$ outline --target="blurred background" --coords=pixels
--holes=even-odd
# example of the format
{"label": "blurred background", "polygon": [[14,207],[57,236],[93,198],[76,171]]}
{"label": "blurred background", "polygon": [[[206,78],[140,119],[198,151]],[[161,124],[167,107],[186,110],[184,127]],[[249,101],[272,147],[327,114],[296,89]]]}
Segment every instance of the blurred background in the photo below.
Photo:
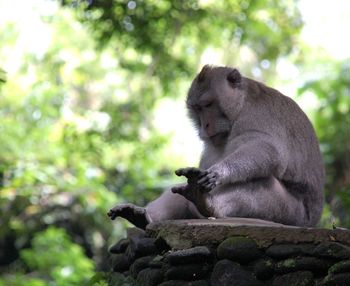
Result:
{"label": "blurred background", "polygon": [[120,202],[131,202],[142,206],[159,195],[166,186],[179,182],[173,173],[178,167],[196,166],[202,146],[186,116],[184,100],[190,83],[203,64],[236,66],[246,75],[267,83],[295,99],[312,120],[319,138],[327,170],[326,205],[319,227],[350,226],[350,42],[348,38],[350,23],[350,2],[346,0],[188,0],[74,0],[70,1],[38,0],[0,0],[0,285],[29,286],[56,285],[106,285],[98,272],[108,269],[107,248],[125,234],[127,223],[121,219],[111,222],[106,215],[109,208]]}

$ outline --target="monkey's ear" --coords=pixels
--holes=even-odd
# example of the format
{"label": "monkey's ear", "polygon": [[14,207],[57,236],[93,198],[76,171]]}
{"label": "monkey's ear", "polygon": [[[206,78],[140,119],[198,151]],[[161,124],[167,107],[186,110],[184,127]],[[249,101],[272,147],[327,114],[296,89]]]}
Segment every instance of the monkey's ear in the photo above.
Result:
{"label": "monkey's ear", "polygon": [[227,79],[231,86],[234,87],[238,87],[240,84],[242,80],[242,77],[240,73],[237,69],[233,69],[227,76]]}
{"label": "monkey's ear", "polygon": [[198,82],[203,82],[205,79],[208,72],[211,68],[209,65],[204,65],[202,69],[198,75],[198,79],[197,77]]}

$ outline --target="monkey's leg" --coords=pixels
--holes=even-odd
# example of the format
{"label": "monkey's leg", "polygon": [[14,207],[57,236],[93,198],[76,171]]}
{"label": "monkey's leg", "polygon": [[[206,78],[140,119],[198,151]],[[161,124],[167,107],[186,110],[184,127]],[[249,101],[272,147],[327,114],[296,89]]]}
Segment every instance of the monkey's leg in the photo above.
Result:
{"label": "monkey's leg", "polygon": [[302,200],[291,194],[276,178],[272,177],[271,178],[255,180],[251,182],[238,184],[229,184],[218,187],[211,191],[212,197],[212,204],[213,212],[215,217],[244,217],[264,219],[290,225],[304,226],[308,225],[308,213],[302,201]]}
{"label": "monkey's leg", "polygon": [[[152,221],[158,221],[180,219],[187,219],[204,218],[193,203],[181,195],[174,193],[168,189],[157,199],[149,203],[146,208],[147,213]],[[186,185],[174,187],[177,188],[186,187]]]}
{"label": "monkey's leg", "polygon": [[170,190],[167,190],[157,199],[149,203],[145,208],[130,204],[121,204],[114,207],[108,212],[108,216],[113,220],[117,217],[121,217],[126,219],[137,227],[145,229],[148,224],[155,221],[171,220],[176,219],[184,219],[205,218],[200,213],[194,204],[181,195],[172,193]]}
{"label": "monkey's leg", "polygon": [[114,207],[106,214],[113,220],[117,217],[121,217],[126,219],[137,227],[144,229],[145,229],[146,225],[150,222],[150,219],[145,208],[136,206],[136,205],[128,203],[129,204],[121,204]]}

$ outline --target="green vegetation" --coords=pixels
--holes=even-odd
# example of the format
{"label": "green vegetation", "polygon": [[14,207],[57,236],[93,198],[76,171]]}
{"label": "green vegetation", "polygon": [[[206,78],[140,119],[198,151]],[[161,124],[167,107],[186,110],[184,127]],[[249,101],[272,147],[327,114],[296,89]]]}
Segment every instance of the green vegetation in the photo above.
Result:
{"label": "green vegetation", "polygon": [[350,120],[348,115],[350,103],[349,64],[345,62],[339,63],[323,55],[316,56],[313,50],[300,44],[301,18],[296,4],[293,0],[227,1],[173,1],[169,0],[129,1],[96,0],[92,1],[44,1],[1,1],[0,12],[16,14],[23,10],[22,15],[0,21],[0,207],[0,285],[88,285],[104,285],[103,276],[95,272],[108,269],[107,247],[123,235],[126,224],[120,220],[112,224],[105,215],[109,208],[119,202],[127,201],[142,205],[158,196],[166,186],[174,182],[173,170],[184,165],[187,160],[167,152],[170,139],[156,128],[154,113],[159,103],[165,98],[175,100],[183,98],[193,76],[208,55],[217,54],[221,63],[240,67],[247,74],[263,74],[263,79],[271,83],[278,81],[277,65],[278,59],[290,60],[302,70],[318,70],[318,78],[302,82],[301,97],[313,92],[319,103],[311,114],[320,139],[329,177],[327,188],[327,207],[322,224],[329,226],[334,218],[343,225],[350,226],[346,211],[349,207],[350,171]]}

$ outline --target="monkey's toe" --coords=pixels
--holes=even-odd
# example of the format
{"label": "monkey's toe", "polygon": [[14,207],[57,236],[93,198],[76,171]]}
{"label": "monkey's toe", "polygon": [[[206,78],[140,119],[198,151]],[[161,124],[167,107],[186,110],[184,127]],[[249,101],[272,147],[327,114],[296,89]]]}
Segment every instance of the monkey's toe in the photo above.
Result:
{"label": "monkey's toe", "polygon": [[108,211],[107,215],[111,220],[114,220],[116,217],[115,212],[113,210],[109,210],[109,213]]}
{"label": "monkey's toe", "polygon": [[175,174],[178,176],[184,176],[188,178],[196,176],[199,176],[202,172],[203,171],[195,167],[189,167],[187,168],[181,168],[175,171]]}
{"label": "monkey's toe", "polygon": [[188,185],[184,186],[176,186],[171,189],[172,192],[175,193],[183,195],[187,190],[188,192]]}

